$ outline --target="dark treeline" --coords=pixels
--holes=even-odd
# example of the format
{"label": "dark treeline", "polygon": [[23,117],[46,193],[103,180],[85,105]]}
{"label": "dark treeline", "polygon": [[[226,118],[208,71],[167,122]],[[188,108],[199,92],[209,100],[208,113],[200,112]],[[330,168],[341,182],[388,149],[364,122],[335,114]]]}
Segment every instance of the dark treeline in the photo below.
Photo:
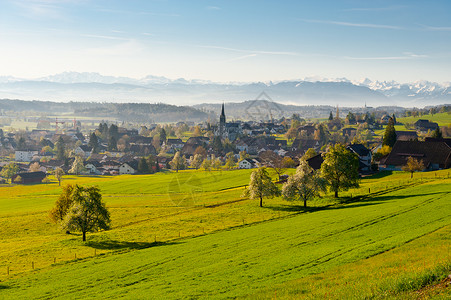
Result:
{"label": "dark treeline", "polygon": [[160,103],[153,104],[143,103],[109,103],[87,102],[72,102],[64,103],[45,101],[31,101],[0,99],[0,112],[6,113],[11,112],[26,112],[48,113],[57,113],[61,112],[70,113],[80,116],[113,117],[124,121],[153,122],[201,121],[208,120],[208,113],[204,112],[192,107],[171,105]]}

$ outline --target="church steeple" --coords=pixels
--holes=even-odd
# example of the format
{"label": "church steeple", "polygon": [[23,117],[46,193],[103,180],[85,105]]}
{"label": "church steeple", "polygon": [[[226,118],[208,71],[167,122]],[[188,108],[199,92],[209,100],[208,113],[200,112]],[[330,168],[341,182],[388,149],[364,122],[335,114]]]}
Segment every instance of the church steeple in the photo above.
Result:
{"label": "church steeple", "polygon": [[225,131],[226,118],[225,116],[224,107],[224,103],[223,103],[220,117],[219,128],[219,133],[221,137],[222,137]]}

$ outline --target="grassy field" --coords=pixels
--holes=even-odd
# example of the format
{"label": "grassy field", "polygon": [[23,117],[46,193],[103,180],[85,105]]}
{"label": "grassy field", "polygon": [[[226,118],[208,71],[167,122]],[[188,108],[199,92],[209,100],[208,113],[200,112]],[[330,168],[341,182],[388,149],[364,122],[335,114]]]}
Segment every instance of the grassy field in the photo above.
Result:
{"label": "grassy field", "polygon": [[[308,209],[277,199],[265,200],[265,208],[259,208],[257,202],[240,198],[244,185],[248,183],[250,170],[225,172],[199,172],[191,171],[138,176],[98,177],[65,177],[63,183],[98,184],[112,213],[113,230],[88,235],[88,242],[83,244],[79,235],[65,235],[46,216],[61,190],[56,183],[44,185],[0,187],[0,291],[0,298],[44,298],[57,295],[61,298],[101,297],[156,298],[168,297],[205,298],[249,297],[254,298],[273,298],[275,292],[285,298],[314,295],[321,297],[330,291],[329,277],[333,278],[336,295],[351,295],[363,286],[365,295],[375,295],[390,292],[384,273],[389,259],[382,256],[393,254],[389,275],[406,274],[434,267],[450,256],[442,255],[450,246],[450,240],[443,239],[451,223],[451,182],[448,171],[433,173],[417,173],[411,181],[410,175],[402,172],[382,173],[362,180],[361,188],[342,193],[339,201],[326,197],[311,203]],[[395,264],[396,258],[412,253],[408,258],[418,257],[415,267],[407,269],[411,261]],[[426,253],[419,253],[426,244],[430,249],[434,243],[441,245]],[[352,291],[344,282],[358,281]],[[367,276],[367,266],[370,273],[367,284],[359,278]],[[416,242],[422,236],[427,242]]]}
{"label": "grassy field", "polygon": [[413,124],[414,123],[420,119],[425,119],[434,122],[438,123],[439,126],[449,126],[451,123],[451,114],[447,113],[439,113],[432,115],[430,114],[424,115],[417,117],[409,117],[397,118],[397,121],[403,123],[409,123]]}

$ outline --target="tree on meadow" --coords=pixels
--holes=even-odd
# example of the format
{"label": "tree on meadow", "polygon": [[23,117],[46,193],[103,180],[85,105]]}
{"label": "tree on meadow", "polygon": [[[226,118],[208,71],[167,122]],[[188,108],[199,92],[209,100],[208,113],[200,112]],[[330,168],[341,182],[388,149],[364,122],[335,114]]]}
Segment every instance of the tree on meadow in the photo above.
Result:
{"label": "tree on meadow", "polygon": [[226,161],[225,166],[227,170],[228,170],[232,169],[236,167],[236,160],[233,152],[230,152],[226,154]]}
{"label": "tree on meadow", "polygon": [[186,168],[186,162],[185,157],[181,155],[179,151],[176,153],[171,161],[172,162],[169,162],[171,169],[176,170],[177,173],[179,171],[177,170],[182,170]]}
{"label": "tree on meadow", "polygon": [[98,187],[86,187],[75,185],[69,197],[70,205],[63,219],[60,223],[63,228],[70,231],[78,231],[82,233],[82,240],[86,242],[86,232],[95,232],[101,230],[109,230],[111,222],[110,218],[110,214],[105,204],[102,200],[102,196]]}
{"label": "tree on meadow", "polygon": [[245,190],[243,196],[252,199],[259,199],[259,206],[263,208],[263,198],[267,197],[271,198],[275,196],[280,196],[280,191],[276,185],[272,182],[270,177],[268,173],[264,167],[261,167],[251,173],[249,185]]}
{"label": "tree on meadow", "polygon": [[413,178],[413,173],[418,171],[422,171],[425,169],[424,164],[422,160],[419,160],[410,156],[411,157],[408,157],[406,165],[402,167],[402,170],[411,173],[411,178]]}
{"label": "tree on meadow", "polygon": [[320,176],[318,171],[314,171],[308,164],[305,160],[300,160],[300,164],[297,168],[295,174],[289,177],[286,183],[283,185],[282,192],[283,197],[287,200],[302,200],[304,203],[304,207],[307,207],[307,201],[311,199],[320,195],[320,192],[326,191],[326,183],[324,179]]}
{"label": "tree on meadow", "polygon": [[359,160],[358,156],[350,151],[342,144],[337,144],[330,148],[328,152],[324,154],[324,160],[321,166],[321,175],[326,181],[329,187],[330,191],[334,192],[336,199],[338,196],[338,192],[347,190],[350,188],[355,188],[359,186],[359,175],[358,171],[359,165]]}
{"label": "tree on meadow", "polygon": [[202,163],[203,159],[201,154],[195,154],[193,158],[192,160],[191,158],[191,167],[197,169],[195,170],[199,169]]}
{"label": "tree on meadow", "polygon": [[55,204],[55,207],[49,212],[49,216],[51,220],[55,223],[59,223],[63,220],[72,204],[73,200],[72,197],[72,193],[75,187],[75,185],[69,184],[67,185],[62,187],[62,192],[59,196]]}
{"label": "tree on meadow", "polygon": [[64,175],[65,174],[63,169],[59,167],[55,169],[54,174],[55,178],[58,180],[59,184],[60,187],[62,179],[62,178]]}

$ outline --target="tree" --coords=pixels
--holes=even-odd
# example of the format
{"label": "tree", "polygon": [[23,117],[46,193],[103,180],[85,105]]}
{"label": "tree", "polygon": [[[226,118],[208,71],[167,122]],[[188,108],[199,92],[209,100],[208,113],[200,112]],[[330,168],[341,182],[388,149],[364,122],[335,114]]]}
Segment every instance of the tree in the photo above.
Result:
{"label": "tree", "polygon": [[55,204],[55,207],[49,212],[49,216],[51,220],[55,223],[58,223],[64,220],[64,218],[69,210],[72,204],[73,200],[71,196],[73,191],[75,187],[75,185],[69,184],[67,185],[62,187],[62,192],[58,198]]}
{"label": "tree", "polygon": [[160,141],[165,142],[166,142],[167,137],[166,132],[164,129],[165,128],[161,128],[159,135]]}
{"label": "tree", "polygon": [[59,167],[55,169],[54,174],[55,178],[58,180],[59,184],[60,187],[61,183],[62,178],[64,175],[65,174],[63,169]]}
{"label": "tree", "polygon": [[14,183],[19,184],[23,182],[23,178],[19,175],[15,177],[14,182]]}
{"label": "tree", "polygon": [[61,223],[62,227],[71,231],[82,231],[82,240],[86,242],[86,233],[109,229],[111,221],[109,212],[104,203],[98,187],[85,187],[77,185],[76,184],[70,196],[71,200],[71,204]]}
{"label": "tree", "polygon": [[408,157],[406,165],[402,167],[402,170],[411,173],[411,178],[413,178],[413,173],[417,171],[422,171],[425,169],[424,164],[422,160],[417,160],[417,159],[410,156],[411,157]]}
{"label": "tree", "polygon": [[197,154],[201,155],[202,159],[203,159],[207,157],[207,153],[206,149],[202,146],[198,146],[195,150],[193,154],[194,154],[194,156]]}
{"label": "tree", "polygon": [[245,150],[239,152],[240,157],[239,161],[241,161],[247,158],[250,158],[250,155],[248,154],[247,153]]}
{"label": "tree", "polygon": [[331,121],[334,119],[332,112],[331,110],[330,113],[328,120]]}
{"label": "tree", "polygon": [[138,165],[138,172],[142,174],[146,174],[149,173],[149,166],[146,159],[143,157],[139,160]]}
{"label": "tree", "polygon": [[197,169],[201,166],[202,162],[203,158],[202,160],[202,155],[200,154],[195,154],[192,160],[191,161],[191,167]]}
{"label": "tree", "polygon": [[169,163],[172,169],[177,171],[176,172],[183,169],[186,167],[186,161],[184,157],[179,153],[181,152],[176,152],[171,162]]}
{"label": "tree", "polygon": [[69,173],[75,174],[78,175],[85,170],[83,159],[81,156],[76,156],[71,168],[69,171]]}
{"label": "tree", "polygon": [[35,162],[31,164],[29,168],[29,171],[32,172],[36,172],[40,171],[40,166],[39,162]]}
{"label": "tree", "polygon": [[357,155],[348,150],[341,144],[337,144],[330,148],[328,153],[324,154],[324,160],[321,166],[321,175],[327,182],[331,191],[335,192],[335,198],[338,198],[338,191],[345,191],[350,188],[359,186],[359,176],[358,172],[359,164],[359,159]]}
{"label": "tree", "polygon": [[0,173],[1,176],[7,179],[9,179],[19,171],[19,168],[17,164],[10,162],[12,163],[9,163],[3,167]]}
{"label": "tree", "polygon": [[198,137],[202,136],[202,132],[200,126],[198,126],[198,125],[194,127],[193,135],[194,137]]}
{"label": "tree", "polygon": [[220,158],[216,158],[213,154],[211,160],[212,167],[213,169],[218,170],[221,168],[222,164],[221,160]]}
{"label": "tree", "polygon": [[226,154],[226,161],[225,166],[227,170],[228,170],[232,169],[236,167],[236,160],[233,152],[230,152]]}
{"label": "tree", "polygon": [[280,195],[280,191],[277,187],[272,181],[264,167],[261,167],[251,173],[249,185],[245,190],[243,196],[248,197],[251,199],[259,199],[260,201],[259,207],[263,207],[263,198],[268,197],[272,198],[272,197]]}
{"label": "tree", "polygon": [[301,158],[301,160],[305,160],[305,161],[317,155],[318,155],[318,154],[315,149],[311,148],[309,148],[304,154]]}
{"label": "tree", "polygon": [[394,126],[394,122],[393,118],[390,118],[388,122],[388,124],[385,130],[384,136],[383,139],[383,145],[387,145],[391,147],[395,144],[396,140],[396,132]]}
{"label": "tree", "polygon": [[111,135],[108,139],[108,148],[107,146],[108,151],[113,151],[117,150],[117,141],[116,137],[112,136]]}
{"label": "tree", "polygon": [[390,153],[392,149],[390,146],[386,145],[383,145],[373,156],[373,161],[379,161],[384,157]]}
{"label": "tree", "polygon": [[320,191],[325,191],[326,189],[325,180],[319,176],[319,173],[311,168],[305,160],[301,160],[299,165],[296,170],[296,173],[288,178],[288,181],[283,185],[282,192],[283,197],[287,200],[304,200],[304,207],[307,207],[307,201],[311,199],[320,195]]}
{"label": "tree", "polygon": [[292,168],[296,167],[296,163],[291,157],[287,156],[284,156],[282,160],[282,164],[283,168]]}
{"label": "tree", "polygon": [[206,171],[210,171],[212,167],[212,163],[211,159],[207,158],[205,158],[202,163],[200,167]]}
{"label": "tree", "polygon": [[442,132],[441,132],[439,127],[438,127],[432,132],[431,136],[432,138],[441,139],[443,138]]}
{"label": "tree", "polygon": [[93,131],[90,136],[88,144],[92,149],[92,153],[99,153],[99,142],[97,136]]}
{"label": "tree", "polygon": [[60,136],[55,145],[56,157],[59,160],[63,160],[66,158],[65,151],[65,143],[62,137],[63,136]]}
{"label": "tree", "polygon": [[259,156],[264,166],[269,167],[275,171],[278,176],[279,180],[280,179],[283,172],[284,172],[284,168],[282,162],[282,157],[281,157],[276,153],[273,151],[269,150],[267,151],[261,152]]}

